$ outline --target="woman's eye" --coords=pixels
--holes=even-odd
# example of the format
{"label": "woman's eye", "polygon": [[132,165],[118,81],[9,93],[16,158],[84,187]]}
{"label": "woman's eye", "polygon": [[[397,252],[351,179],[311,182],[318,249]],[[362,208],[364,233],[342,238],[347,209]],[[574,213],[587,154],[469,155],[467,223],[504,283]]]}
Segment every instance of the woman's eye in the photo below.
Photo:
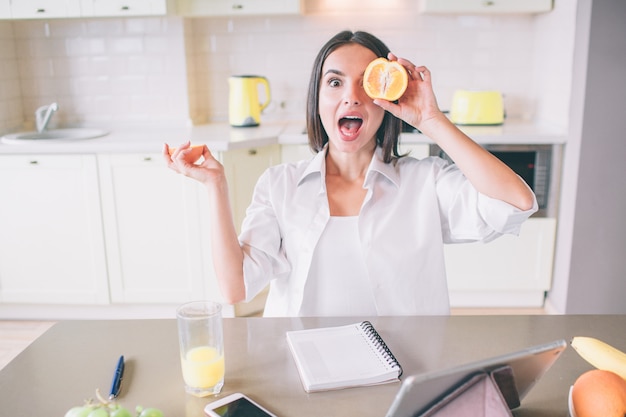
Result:
{"label": "woman's eye", "polygon": [[341,84],[340,80],[336,79],[331,79],[330,81],[329,79],[328,85],[331,87],[336,87],[341,85]]}

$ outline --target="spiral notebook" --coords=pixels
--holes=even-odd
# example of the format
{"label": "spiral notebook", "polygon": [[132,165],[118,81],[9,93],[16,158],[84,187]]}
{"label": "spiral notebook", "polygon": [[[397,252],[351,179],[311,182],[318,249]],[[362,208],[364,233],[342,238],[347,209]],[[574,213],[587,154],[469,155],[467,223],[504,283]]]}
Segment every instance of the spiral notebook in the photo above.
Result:
{"label": "spiral notebook", "polygon": [[342,326],[290,331],[286,332],[287,342],[293,356],[305,391],[312,392],[386,383],[398,381],[402,373],[402,368],[382,338],[369,321]]}

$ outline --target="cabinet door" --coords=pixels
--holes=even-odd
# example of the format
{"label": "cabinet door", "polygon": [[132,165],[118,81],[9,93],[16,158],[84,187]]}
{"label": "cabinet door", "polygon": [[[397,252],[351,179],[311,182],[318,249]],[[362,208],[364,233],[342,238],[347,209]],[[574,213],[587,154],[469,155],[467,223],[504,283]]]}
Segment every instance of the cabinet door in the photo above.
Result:
{"label": "cabinet door", "polygon": [[11,2],[11,12],[12,18],[17,19],[50,18],[79,17],[81,13],[80,4],[79,0],[15,0]]}
{"label": "cabinet door", "polygon": [[301,0],[197,0],[178,0],[178,14],[185,16],[224,16],[247,15],[301,14]]}
{"label": "cabinet door", "polygon": [[204,268],[207,263],[204,258],[210,255],[209,241],[201,235],[207,231],[201,230],[200,185],[191,179],[176,174],[167,168],[160,154],[121,154],[117,155],[98,155],[102,194],[104,223],[107,246],[107,256],[112,301],[120,303],[178,303],[206,297],[218,300],[219,294],[212,269]]}
{"label": "cabinet door", "polygon": [[513,13],[526,14],[542,13],[551,11],[553,7],[553,0],[526,0],[522,1],[516,0],[491,0],[487,1],[483,0],[420,0],[419,9],[421,13],[439,13],[462,14],[488,14],[492,13],[497,14]]}
{"label": "cabinet door", "polygon": [[166,15],[168,11],[168,0],[82,0],[82,16],[89,16],[101,17],[112,16],[137,16],[160,15]]}
{"label": "cabinet door", "polygon": [[556,218],[530,218],[522,226],[520,236],[505,235],[487,244],[477,243],[446,245],[445,253],[451,304],[456,307],[543,307],[544,296],[551,286],[556,227]]}
{"label": "cabinet door", "polygon": [[232,206],[236,230],[239,232],[247,208],[251,201],[254,188],[260,175],[269,167],[280,162],[280,147],[276,145],[263,147],[228,151],[220,155],[221,161],[224,166],[229,186],[229,193]]}
{"label": "cabinet door", "polygon": [[81,304],[108,303],[109,299],[96,163],[95,155],[73,155],[69,156],[49,155],[6,155],[0,158],[0,301],[5,302],[57,304]]}

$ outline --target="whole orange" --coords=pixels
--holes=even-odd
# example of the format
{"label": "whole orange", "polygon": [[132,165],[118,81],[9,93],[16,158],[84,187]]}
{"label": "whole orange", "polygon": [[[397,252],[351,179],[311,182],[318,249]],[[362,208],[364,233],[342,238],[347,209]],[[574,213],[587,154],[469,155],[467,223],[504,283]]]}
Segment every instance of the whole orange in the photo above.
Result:
{"label": "whole orange", "polygon": [[579,376],[573,385],[572,398],[573,407],[577,417],[622,417],[626,416],[626,381],[618,375],[610,371],[596,369],[586,372]]}

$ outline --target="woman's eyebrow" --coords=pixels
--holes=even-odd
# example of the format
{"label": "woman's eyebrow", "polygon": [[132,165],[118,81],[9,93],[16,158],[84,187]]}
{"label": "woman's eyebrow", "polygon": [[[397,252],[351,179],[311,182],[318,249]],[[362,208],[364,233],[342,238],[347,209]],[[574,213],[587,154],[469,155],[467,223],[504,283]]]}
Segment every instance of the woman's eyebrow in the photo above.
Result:
{"label": "woman's eyebrow", "polygon": [[324,74],[324,76],[328,75],[329,73],[334,74],[341,76],[345,76],[345,75],[342,71],[334,69],[328,69]]}

